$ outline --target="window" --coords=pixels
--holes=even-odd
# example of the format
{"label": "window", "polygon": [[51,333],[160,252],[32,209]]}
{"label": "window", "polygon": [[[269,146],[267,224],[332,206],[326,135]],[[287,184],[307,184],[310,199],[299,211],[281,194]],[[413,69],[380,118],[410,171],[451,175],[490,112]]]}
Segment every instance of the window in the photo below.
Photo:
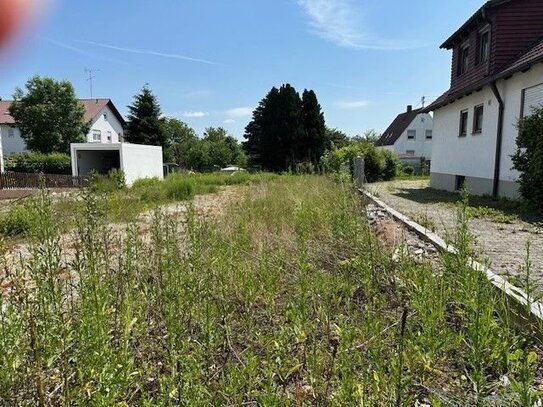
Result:
{"label": "window", "polygon": [[482,105],[475,106],[474,110],[473,129],[473,133],[481,133],[482,131],[483,117],[484,105],[480,104]]}
{"label": "window", "polygon": [[466,179],[466,177],[464,176],[457,175],[455,181],[455,190],[457,191],[461,191],[464,187]]}
{"label": "window", "polygon": [[8,128],[8,136],[9,138],[13,138],[15,135],[15,133],[14,128],[10,128],[12,127]]}
{"label": "window", "polygon": [[464,110],[460,112],[460,116],[459,133],[459,137],[464,137],[467,135],[468,117],[468,110]]}
{"label": "window", "polygon": [[458,67],[457,74],[461,75],[467,71],[469,59],[469,46],[465,45],[459,49],[458,63]]}
{"label": "window", "polygon": [[479,33],[478,38],[478,58],[477,62],[480,63],[486,62],[489,58],[490,48],[490,35],[488,30]]}
{"label": "window", "polygon": [[428,139],[432,139],[433,135],[433,131],[427,129],[425,132],[425,138]]}
{"label": "window", "polygon": [[406,150],[406,155],[409,156],[414,156],[415,154],[415,150]]}
{"label": "window", "polygon": [[112,141],[112,133],[111,131],[107,131],[107,140],[110,144]]}
{"label": "window", "polygon": [[407,133],[407,139],[410,140],[415,140],[416,138],[416,130],[408,130]]}
{"label": "window", "polygon": [[93,130],[92,133],[92,141],[95,142],[101,142],[101,131],[99,130]]}
{"label": "window", "polygon": [[107,121],[107,113],[104,113],[103,116],[104,120]]}

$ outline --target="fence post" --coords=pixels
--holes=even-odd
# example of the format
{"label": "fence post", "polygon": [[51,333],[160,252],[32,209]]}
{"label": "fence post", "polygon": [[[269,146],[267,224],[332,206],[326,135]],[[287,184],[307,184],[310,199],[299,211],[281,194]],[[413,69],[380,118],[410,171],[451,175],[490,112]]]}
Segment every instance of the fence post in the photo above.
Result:
{"label": "fence post", "polygon": [[357,187],[361,188],[364,186],[365,176],[365,169],[364,158],[362,157],[356,157],[354,160],[354,168],[355,182],[357,186]]}

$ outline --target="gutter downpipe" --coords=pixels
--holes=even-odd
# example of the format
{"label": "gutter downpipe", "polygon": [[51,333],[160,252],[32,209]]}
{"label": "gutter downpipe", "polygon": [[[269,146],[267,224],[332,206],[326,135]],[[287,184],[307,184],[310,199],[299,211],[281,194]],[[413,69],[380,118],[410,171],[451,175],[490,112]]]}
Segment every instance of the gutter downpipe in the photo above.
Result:
{"label": "gutter downpipe", "polygon": [[497,133],[496,143],[495,162],[494,172],[493,187],[492,193],[493,197],[497,197],[499,193],[499,186],[500,172],[502,149],[503,130],[504,114],[504,103],[502,98],[496,85],[496,81],[493,81],[490,86],[499,104],[498,124]]}

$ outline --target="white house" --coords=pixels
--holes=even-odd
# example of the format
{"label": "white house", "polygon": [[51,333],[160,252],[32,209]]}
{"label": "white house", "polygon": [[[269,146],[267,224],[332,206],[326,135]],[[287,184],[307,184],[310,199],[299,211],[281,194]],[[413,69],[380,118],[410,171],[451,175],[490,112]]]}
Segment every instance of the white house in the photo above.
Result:
{"label": "white house", "polygon": [[427,113],[423,113],[421,109],[413,109],[409,104],[406,111],[398,115],[382,135],[376,144],[378,147],[395,152],[404,163],[419,162],[423,156],[428,162],[432,157],[433,123],[432,116]]}
{"label": "white house", "polygon": [[[90,129],[87,135],[87,142],[92,143],[117,143],[123,141],[125,121],[110,99],[81,99],[80,101],[85,108],[85,112],[84,119],[90,124]],[[17,127],[13,118],[9,113],[9,108],[12,101],[0,101],[0,137],[4,156],[15,153],[22,152],[27,150],[26,145],[21,136],[21,132]]]}
{"label": "white house", "polygon": [[450,191],[459,190],[467,181],[471,193],[518,198],[518,173],[514,170],[511,158],[516,148],[517,128],[518,119],[530,114],[534,107],[539,107],[543,101],[543,3],[539,0],[491,0],[483,6],[440,47],[452,51],[451,88],[424,110],[434,112],[434,134],[436,138],[433,144],[431,179],[431,187]]}

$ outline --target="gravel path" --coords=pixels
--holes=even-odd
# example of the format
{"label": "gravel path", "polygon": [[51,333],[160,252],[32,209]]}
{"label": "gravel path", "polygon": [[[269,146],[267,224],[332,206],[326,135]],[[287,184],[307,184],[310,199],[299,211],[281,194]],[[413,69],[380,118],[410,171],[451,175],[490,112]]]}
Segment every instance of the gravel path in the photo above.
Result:
{"label": "gravel path", "polygon": [[[540,224],[519,219],[515,220],[511,223],[496,223],[490,218],[471,219],[470,224],[470,230],[476,240],[476,247],[480,252],[482,257],[488,259],[491,267],[497,274],[508,276],[512,283],[519,285],[519,275],[523,274],[527,250],[527,242],[531,242],[530,257],[534,278],[543,291],[543,231]],[[428,187],[428,181],[395,181],[372,184],[368,186],[368,191],[402,213],[445,238],[453,232],[456,224],[456,209],[453,202],[457,197],[449,193],[433,190]]]}

